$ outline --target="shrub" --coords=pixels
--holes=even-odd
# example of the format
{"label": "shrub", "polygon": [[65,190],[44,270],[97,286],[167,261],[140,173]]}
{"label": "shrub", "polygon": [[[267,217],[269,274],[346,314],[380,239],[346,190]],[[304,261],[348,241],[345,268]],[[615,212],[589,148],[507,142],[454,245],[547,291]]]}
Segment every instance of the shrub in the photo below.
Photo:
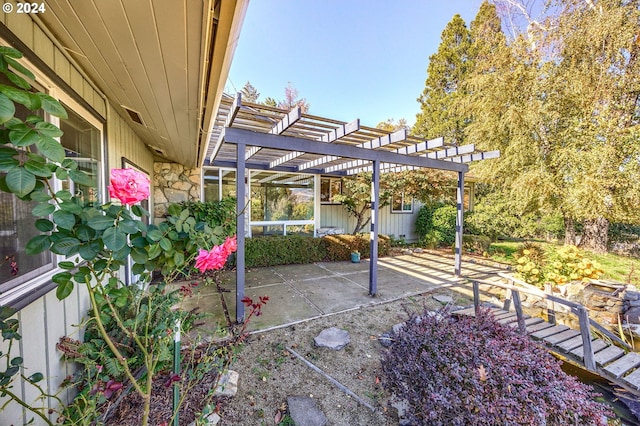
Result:
{"label": "shrub", "polygon": [[476,317],[463,317],[456,321],[447,312],[431,313],[425,310],[421,317],[412,314],[397,334],[392,345],[382,358],[383,385],[399,399],[407,402],[406,418],[412,424],[447,425],[563,425],[567,424],[606,425],[606,408],[593,400],[590,388],[562,371],[559,362],[527,336],[521,335],[511,328],[497,323],[489,313],[483,311]]}
{"label": "shrub", "polygon": [[222,235],[225,237],[234,235],[236,231],[236,199],[232,197],[228,197],[218,201],[206,202],[192,201],[177,203],[181,211],[187,209],[196,222],[202,222],[206,223],[212,228],[222,226],[223,230]]}
{"label": "shrub", "polygon": [[311,263],[324,260],[326,254],[326,250],[321,239],[305,236],[292,235],[290,236],[267,236],[245,239],[245,261],[247,267],[276,266],[274,265],[297,264]]}
{"label": "shrub", "polygon": [[[362,258],[366,258],[370,257],[370,243],[368,234],[344,234],[340,235],[331,235],[323,237],[322,240],[326,248],[326,261],[342,261],[350,259],[350,252],[355,251],[360,252]],[[378,242],[378,255],[383,256],[388,255],[391,244],[390,238],[384,235],[379,235]]]}
{"label": "shrub", "polygon": [[479,253],[481,254],[487,252],[491,244],[491,240],[489,237],[480,235],[475,235],[463,234],[463,251],[471,253]]}
{"label": "shrub", "polygon": [[416,230],[422,242],[429,246],[440,245],[452,245],[455,241],[456,209],[454,206],[446,204],[423,205],[419,211],[416,220]]}
{"label": "shrub", "polygon": [[598,263],[585,257],[576,246],[566,245],[556,249],[552,248],[545,251],[539,244],[531,243],[525,243],[516,253],[516,276],[530,284],[541,286],[546,282],[550,282],[555,285],[561,285],[573,281],[583,281],[587,282],[591,279],[597,279],[604,273]]}

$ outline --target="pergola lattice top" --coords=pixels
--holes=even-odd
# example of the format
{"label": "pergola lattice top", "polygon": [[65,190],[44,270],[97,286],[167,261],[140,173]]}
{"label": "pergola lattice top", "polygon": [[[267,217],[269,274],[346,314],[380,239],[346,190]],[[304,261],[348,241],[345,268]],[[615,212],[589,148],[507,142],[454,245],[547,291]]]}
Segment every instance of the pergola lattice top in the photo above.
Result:
{"label": "pergola lattice top", "polygon": [[334,175],[348,175],[371,170],[371,162],[376,159],[381,161],[381,171],[397,171],[425,167],[462,172],[468,171],[468,162],[499,157],[499,151],[481,152],[473,144],[460,146],[444,143],[443,138],[427,140],[410,135],[405,129],[394,132],[360,125],[360,121],[345,122],[302,113],[298,106],[290,111],[265,105],[243,102],[240,95],[234,98],[224,94],[208,148],[205,165],[235,167],[237,162],[235,142],[238,137],[247,145],[245,159],[247,168],[278,171]]}

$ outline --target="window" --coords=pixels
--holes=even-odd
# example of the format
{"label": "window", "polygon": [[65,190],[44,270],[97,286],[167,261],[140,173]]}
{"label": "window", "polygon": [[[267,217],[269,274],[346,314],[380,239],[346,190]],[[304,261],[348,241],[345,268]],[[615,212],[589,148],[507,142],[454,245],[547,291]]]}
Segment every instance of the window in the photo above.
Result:
{"label": "window", "polygon": [[339,178],[328,178],[322,177],[320,180],[321,191],[320,192],[321,199],[321,203],[326,204],[339,204],[334,200],[334,196],[342,193],[342,180]]}
{"label": "window", "polygon": [[[25,250],[26,245],[30,239],[39,234],[35,227],[35,218],[31,212],[36,203],[20,200],[12,194],[0,193],[0,291],[1,305],[22,306],[30,300],[25,295],[34,294],[50,284],[50,277],[56,270],[57,256],[48,251],[35,255],[26,255]],[[83,203],[89,205],[103,201],[104,191],[102,160],[103,156],[102,131],[103,123],[92,116],[73,100],[62,94],[58,98],[68,112],[68,119],[62,120],[55,117],[43,117],[47,120],[60,127],[64,134],[59,141],[65,149],[66,156],[77,161],[80,169],[89,174],[96,183],[96,187],[87,187],[76,184],[70,180],[61,181],[54,179],[51,184],[57,190],[66,189],[78,196]],[[15,116],[24,120],[31,112],[17,103]],[[43,81],[45,86],[54,87],[47,83],[47,79],[36,72],[39,81]],[[17,267],[17,275],[11,275],[13,261]],[[45,87],[34,85],[38,91],[46,92]],[[36,68],[27,64],[32,71]]]}
{"label": "window", "polygon": [[391,202],[391,213],[413,213],[413,199],[410,197],[405,197],[404,191],[402,193],[394,195]]}
{"label": "window", "polygon": [[223,169],[213,168],[215,169],[205,169],[203,176],[203,196],[205,202],[215,201],[219,201],[224,198],[231,197],[235,197],[236,193],[236,187],[235,178],[236,174],[235,170]]}

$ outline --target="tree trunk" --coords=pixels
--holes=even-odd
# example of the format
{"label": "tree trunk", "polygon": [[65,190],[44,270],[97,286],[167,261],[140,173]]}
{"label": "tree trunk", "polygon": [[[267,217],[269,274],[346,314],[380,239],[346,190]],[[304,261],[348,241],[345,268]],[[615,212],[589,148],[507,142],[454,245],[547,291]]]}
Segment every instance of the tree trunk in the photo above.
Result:
{"label": "tree trunk", "polygon": [[600,217],[595,219],[585,220],[583,223],[584,228],[579,247],[598,253],[607,253],[608,231],[609,223],[607,219]]}
{"label": "tree trunk", "polygon": [[567,245],[575,245],[576,237],[575,227],[575,223],[573,218],[568,216],[563,216],[564,224],[564,229],[565,233],[564,244]]}

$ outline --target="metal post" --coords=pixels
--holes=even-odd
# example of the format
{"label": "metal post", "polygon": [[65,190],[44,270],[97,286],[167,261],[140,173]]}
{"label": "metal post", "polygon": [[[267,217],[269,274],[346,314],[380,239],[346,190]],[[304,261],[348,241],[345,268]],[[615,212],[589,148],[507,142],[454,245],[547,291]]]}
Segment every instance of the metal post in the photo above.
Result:
{"label": "metal post", "polygon": [[245,164],[245,144],[240,143],[236,145],[237,151],[236,188],[236,210],[237,214],[236,223],[237,246],[236,259],[236,319],[237,323],[244,323],[244,305],[241,300],[244,298],[245,286],[245,191],[245,175],[246,171]]}
{"label": "metal post", "polygon": [[370,242],[370,261],[369,270],[370,274],[369,279],[369,296],[375,296],[377,292],[377,271],[378,249],[378,231],[379,211],[378,207],[379,201],[380,166],[380,161],[376,159],[373,163],[373,168],[371,188],[371,219]]}
{"label": "metal post", "polygon": [[[181,368],[180,366],[181,362],[180,357],[181,328],[181,324],[180,320],[177,320],[175,325],[174,334],[174,373],[179,376]],[[173,426],[179,426],[179,412],[180,390],[179,384],[176,382],[174,382],[173,387]]]}
{"label": "metal post", "polygon": [[456,221],[455,251],[455,261],[454,272],[455,276],[460,277],[461,275],[461,259],[462,249],[463,227],[464,193],[464,172],[458,172],[457,198],[456,205],[457,210]]}

